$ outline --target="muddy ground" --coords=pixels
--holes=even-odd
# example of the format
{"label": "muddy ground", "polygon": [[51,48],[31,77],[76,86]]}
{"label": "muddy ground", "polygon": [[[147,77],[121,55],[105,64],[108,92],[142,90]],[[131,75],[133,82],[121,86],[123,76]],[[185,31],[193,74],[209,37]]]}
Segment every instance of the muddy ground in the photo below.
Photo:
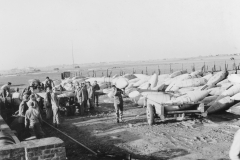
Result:
{"label": "muddy ground", "polygon": [[[152,126],[149,126],[146,121],[145,108],[140,108],[132,104],[129,100],[125,100],[124,109],[124,122],[117,124],[115,118],[113,106],[106,96],[102,96],[100,107],[97,107],[94,112],[85,116],[79,116],[65,117],[60,129],[77,140],[95,151],[100,151],[104,153],[115,154],[119,154],[120,157],[123,154],[131,154],[135,159],[152,160],[163,160],[167,159],[178,160],[215,160],[213,159],[222,160],[229,159],[228,156],[229,149],[235,133],[239,128],[240,124],[240,116],[227,113],[216,114],[204,119],[187,119],[183,121],[168,120],[164,122],[157,120],[156,124]],[[45,125],[44,129],[48,136],[54,136],[62,138],[66,144],[67,158],[73,160],[77,159],[84,160],[108,159],[106,157],[102,158],[93,156],[90,152],[83,148],[66,137]]]}

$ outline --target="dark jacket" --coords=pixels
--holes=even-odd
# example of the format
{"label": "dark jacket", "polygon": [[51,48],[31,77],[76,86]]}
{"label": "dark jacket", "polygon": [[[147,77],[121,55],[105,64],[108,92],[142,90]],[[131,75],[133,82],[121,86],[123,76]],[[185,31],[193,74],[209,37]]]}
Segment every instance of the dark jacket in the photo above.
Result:
{"label": "dark jacket", "polygon": [[84,102],[82,101],[88,100],[88,92],[86,88],[87,87],[81,87],[82,88],[78,88],[76,91],[76,96],[79,102]]}
{"label": "dark jacket", "polygon": [[122,94],[123,94],[122,90],[121,90],[117,88],[113,91],[114,99],[114,104],[122,104],[123,102]]}
{"label": "dark jacket", "polygon": [[94,93],[95,91],[100,90],[100,88],[98,84],[92,86],[93,88]]}

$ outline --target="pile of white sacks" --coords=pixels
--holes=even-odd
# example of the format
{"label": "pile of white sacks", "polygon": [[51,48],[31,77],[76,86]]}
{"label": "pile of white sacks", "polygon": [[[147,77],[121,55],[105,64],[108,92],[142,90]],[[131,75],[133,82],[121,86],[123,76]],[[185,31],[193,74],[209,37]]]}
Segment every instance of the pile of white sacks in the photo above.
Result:
{"label": "pile of white sacks", "polygon": [[152,100],[160,104],[166,104],[166,110],[168,106],[177,110],[186,109],[190,109],[192,105],[188,105],[189,108],[178,108],[179,104],[197,103],[201,102],[208,106],[207,113],[211,114],[219,111],[226,110],[235,114],[240,114],[240,92],[240,74],[230,74],[226,71],[222,71],[213,73],[203,73],[201,70],[188,73],[184,70],[169,74],[165,74],[159,75],[155,74],[151,75],[137,74],[128,74],[121,76],[116,75],[112,77],[91,77],[89,78],[81,76],[79,77],[69,78],[61,81],[59,80],[54,80],[55,85],[57,86],[61,84],[67,91],[71,91],[76,83],[80,83],[84,81],[89,81],[92,85],[94,81],[97,81],[101,88],[100,92],[107,93],[109,97],[113,97],[112,92],[110,85],[116,85],[117,88],[124,89],[127,96],[128,96],[136,103],[141,106],[146,105],[145,101],[148,99]]}
{"label": "pile of white sacks", "polygon": [[[232,113],[240,115],[240,94],[240,74],[230,74],[226,71],[222,71],[213,73],[204,73],[200,70],[189,73],[186,71],[177,71],[171,74],[166,74],[160,75],[154,74],[150,76],[149,75],[139,74],[120,76],[114,76],[111,82],[121,89],[125,88],[125,93],[131,98],[139,105],[146,105],[146,99],[149,99],[157,103],[165,105],[166,110],[177,110],[190,109],[195,105],[187,105],[183,108],[178,107],[180,104],[199,103],[203,103],[209,107],[206,112],[209,114],[218,112],[223,110],[227,110]],[[103,92],[107,93],[111,98],[111,89],[104,89]]]}

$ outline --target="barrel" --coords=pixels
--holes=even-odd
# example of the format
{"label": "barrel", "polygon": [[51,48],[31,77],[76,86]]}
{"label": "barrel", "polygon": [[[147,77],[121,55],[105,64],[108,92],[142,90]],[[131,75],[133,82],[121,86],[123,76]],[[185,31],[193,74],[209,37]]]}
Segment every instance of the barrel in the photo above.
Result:
{"label": "barrel", "polygon": [[7,133],[3,132],[0,132],[0,146],[8,145],[13,144],[15,144],[15,142],[11,135]]}

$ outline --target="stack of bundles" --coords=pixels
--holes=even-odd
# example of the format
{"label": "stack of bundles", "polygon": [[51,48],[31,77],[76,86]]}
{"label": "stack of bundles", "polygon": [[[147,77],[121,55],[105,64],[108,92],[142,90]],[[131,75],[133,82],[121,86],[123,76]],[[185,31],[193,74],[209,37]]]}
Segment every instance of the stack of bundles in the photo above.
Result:
{"label": "stack of bundles", "polygon": [[72,78],[73,81],[79,79],[86,79],[86,77],[84,76],[77,76]]}
{"label": "stack of bundles", "polygon": [[93,81],[97,81],[98,84],[107,83],[105,82],[111,83],[113,79],[114,78],[106,77],[91,77],[93,78],[88,78],[84,80],[87,81],[91,83],[92,84],[95,82]]}
{"label": "stack of bundles", "polygon": [[55,79],[54,81],[53,79],[54,86],[56,86],[56,87],[60,85],[62,81],[60,80]]}
{"label": "stack of bundles", "polygon": [[32,79],[30,80],[29,81],[29,86],[33,86],[34,89],[36,89],[38,85],[39,86],[41,83],[39,79]]}
{"label": "stack of bundles", "polygon": [[134,74],[126,74],[122,76],[122,77],[127,79],[130,80],[137,78]]}
{"label": "stack of bundles", "polygon": [[[154,95],[155,99],[162,99],[163,94],[155,94],[154,91],[170,92],[175,97],[168,101],[164,102],[167,105],[186,104],[193,103],[197,103],[201,102],[209,106],[208,113],[213,113],[224,110],[228,109],[232,105],[238,100],[240,100],[240,87],[237,83],[237,81],[240,85],[240,75],[228,75],[228,71],[222,71],[214,73],[215,74],[210,73],[203,75],[202,71],[195,71],[191,73],[187,73],[186,71],[177,71],[169,75],[160,75],[158,76],[154,75],[150,76],[141,74],[135,74],[137,78],[131,81],[126,88],[126,94],[135,101],[145,97],[150,94]],[[190,108],[192,105],[185,105]],[[180,110],[184,108],[178,108]]]}
{"label": "stack of bundles", "polygon": [[70,91],[73,90],[73,83],[72,79],[68,78],[65,78],[67,79],[62,80],[61,85],[66,91]]}
{"label": "stack of bundles", "polygon": [[[200,70],[189,73],[185,71],[177,71],[171,74],[166,74],[160,75],[154,74],[150,76],[142,74],[127,74],[123,76],[119,76],[117,75],[108,80],[121,89],[125,89],[125,93],[136,103],[139,105],[145,105],[142,101],[147,98],[158,101],[169,106],[175,106],[174,110],[180,110],[184,108],[176,107],[176,104],[182,104],[197,103],[201,102],[209,106],[207,113],[211,114],[220,111],[227,110],[236,113],[240,113],[240,104],[231,109],[231,107],[239,101],[240,101],[240,75],[236,74],[230,74],[229,76],[227,71],[222,71],[214,73],[209,73],[205,74]],[[111,89],[107,89],[109,86],[103,83],[103,87],[102,88],[104,93],[109,94],[108,96],[112,97],[111,93]],[[103,78],[98,78],[97,80],[101,85],[100,81],[106,82],[107,78],[104,81]],[[193,105],[186,105],[188,110]],[[90,80],[94,80],[97,78],[90,78]],[[172,98],[167,99],[168,95]]]}

